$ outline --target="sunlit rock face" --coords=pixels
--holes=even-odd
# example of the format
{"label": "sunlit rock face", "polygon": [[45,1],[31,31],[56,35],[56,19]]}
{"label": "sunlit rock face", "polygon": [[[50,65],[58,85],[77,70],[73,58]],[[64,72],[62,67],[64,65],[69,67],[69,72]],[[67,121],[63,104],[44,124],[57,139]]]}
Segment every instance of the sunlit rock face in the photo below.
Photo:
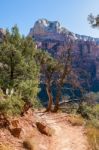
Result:
{"label": "sunlit rock face", "polygon": [[30,29],[30,31],[29,35],[37,39],[42,40],[50,40],[48,39],[54,40],[65,41],[65,39],[66,37],[64,36],[71,36],[71,38],[74,38],[73,34],[66,29],[60,26],[60,23],[57,21],[49,21],[45,19],[41,19],[37,21],[35,22],[37,23],[35,23],[33,28]]}
{"label": "sunlit rock face", "polygon": [[61,54],[61,52],[67,48],[70,41],[73,41],[73,48],[72,52],[74,57],[74,66],[78,67],[76,68],[81,68],[89,73],[90,73],[90,83],[94,88],[95,90],[95,85],[99,91],[99,86],[96,86],[96,83],[99,83],[99,39],[88,36],[76,34],[70,31],[65,28],[61,27],[60,23],[57,21],[49,21],[45,19],[39,19],[34,25],[34,27],[30,29],[29,36],[30,36],[36,41],[38,49],[39,48],[41,48],[48,51],[50,53],[55,57],[56,57]]}

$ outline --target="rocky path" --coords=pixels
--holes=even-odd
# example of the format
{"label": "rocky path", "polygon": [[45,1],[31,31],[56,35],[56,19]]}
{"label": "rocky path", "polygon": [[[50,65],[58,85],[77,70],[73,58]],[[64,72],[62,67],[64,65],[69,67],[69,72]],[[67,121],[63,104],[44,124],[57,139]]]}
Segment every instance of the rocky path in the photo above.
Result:
{"label": "rocky path", "polygon": [[69,124],[66,120],[66,115],[64,114],[45,114],[41,113],[38,115],[40,118],[41,119],[49,125],[47,126],[49,126],[55,130],[55,134],[52,136],[49,146],[49,148],[47,149],[52,150],[89,150],[88,147],[88,145],[86,137],[84,134],[84,130],[82,126],[73,126]]}
{"label": "rocky path", "polygon": [[[86,136],[84,133],[85,132],[83,126],[73,126],[69,123],[67,119],[68,117],[69,116],[64,113],[56,113],[58,114],[52,113],[45,113],[37,111],[31,112],[31,111],[26,114],[26,115],[22,117],[14,118],[15,121],[15,119],[19,122],[19,126],[22,130],[19,138],[14,137],[7,129],[0,129],[0,150],[5,150],[1,148],[1,146],[2,144],[7,146],[7,150],[20,150],[25,150],[25,147],[23,145],[23,141],[27,139],[32,139],[33,141],[31,150],[89,150],[87,141]],[[36,122],[41,122],[46,123],[44,124],[52,129],[54,129],[54,134],[53,132],[52,136],[47,136],[39,132],[39,131],[36,126]],[[39,148],[35,149],[34,148],[33,142]],[[8,144],[11,147],[8,149]]]}

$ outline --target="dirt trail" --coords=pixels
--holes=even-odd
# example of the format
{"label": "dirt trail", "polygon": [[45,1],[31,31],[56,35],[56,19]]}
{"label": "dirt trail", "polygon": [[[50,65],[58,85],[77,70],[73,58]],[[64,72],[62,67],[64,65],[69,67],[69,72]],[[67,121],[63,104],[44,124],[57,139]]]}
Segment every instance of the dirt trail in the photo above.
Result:
{"label": "dirt trail", "polygon": [[[51,113],[47,113],[37,112],[39,111],[31,112],[31,111],[26,114],[26,115],[22,117],[16,118],[19,122],[19,126],[22,130],[21,134],[19,139],[10,134],[10,132],[6,129],[0,129],[0,143],[7,144],[5,145],[10,145],[11,149],[9,150],[25,150],[25,148],[23,146],[23,141],[28,138],[32,138],[36,140],[39,144],[38,143],[39,149],[37,150],[91,150],[89,149],[88,149],[88,145],[86,137],[84,133],[84,128],[81,126],[73,126],[67,121],[68,115],[67,115],[64,113],[56,113],[58,114]],[[38,121],[43,122],[47,125],[55,130],[55,133],[50,137],[40,133],[36,127],[36,122]],[[2,150],[1,148],[0,150]]]}
{"label": "dirt trail", "polygon": [[55,130],[55,134],[52,136],[49,147],[47,150],[88,150],[88,145],[86,137],[84,134],[84,130],[82,126],[73,126],[69,124],[66,120],[66,115],[62,114],[44,114],[42,113],[37,116],[41,117],[39,118],[46,122],[49,126]]}

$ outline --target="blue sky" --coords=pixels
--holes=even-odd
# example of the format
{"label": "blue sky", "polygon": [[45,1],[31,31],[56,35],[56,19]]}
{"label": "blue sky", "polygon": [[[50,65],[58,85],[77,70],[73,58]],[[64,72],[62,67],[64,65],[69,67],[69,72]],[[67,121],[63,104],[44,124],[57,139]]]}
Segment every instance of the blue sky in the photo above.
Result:
{"label": "blue sky", "polygon": [[99,13],[99,0],[1,0],[0,3],[0,27],[3,28],[9,28],[9,29],[15,24],[17,24],[18,25],[21,32],[23,34],[27,35],[31,27],[33,27],[34,22],[40,18],[45,18],[51,21],[58,20],[61,24],[61,25],[74,32],[75,33],[93,36],[95,37],[99,37],[99,30],[97,29],[92,29],[89,24],[87,20],[87,17],[91,12],[96,15],[97,14]]}

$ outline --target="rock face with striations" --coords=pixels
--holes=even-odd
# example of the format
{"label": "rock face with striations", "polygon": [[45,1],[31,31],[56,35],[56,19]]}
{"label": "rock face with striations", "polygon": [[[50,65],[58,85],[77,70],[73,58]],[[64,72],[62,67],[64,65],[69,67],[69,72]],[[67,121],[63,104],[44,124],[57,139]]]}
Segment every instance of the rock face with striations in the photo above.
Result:
{"label": "rock face with striations", "polygon": [[65,28],[61,27],[60,23],[57,21],[49,21],[45,19],[41,19],[37,21],[36,22],[33,28],[30,29],[29,36],[30,36],[36,41],[38,48],[41,48],[48,51],[50,53],[55,57],[56,57],[61,54],[61,52],[65,49],[67,45],[70,40],[74,41],[73,52],[75,59],[74,65],[78,68],[82,68],[88,72],[89,73],[90,73],[90,88],[96,91],[98,90],[99,92],[99,40],[98,38],[94,38],[89,36],[79,35],[72,32],[71,32]]}
{"label": "rock face with striations", "polygon": [[49,21],[45,19],[41,19],[37,21],[35,22],[37,23],[35,23],[33,28],[30,29],[30,31],[29,35],[33,37],[38,41],[39,39],[39,41],[42,40],[40,41],[45,40],[50,40],[48,39],[52,40],[59,41],[64,41],[67,35],[68,36],[72,36],[70,37],[74,38],[74,34],[69,31],[66,29],[60,26],[60,23],[57,21]]}

